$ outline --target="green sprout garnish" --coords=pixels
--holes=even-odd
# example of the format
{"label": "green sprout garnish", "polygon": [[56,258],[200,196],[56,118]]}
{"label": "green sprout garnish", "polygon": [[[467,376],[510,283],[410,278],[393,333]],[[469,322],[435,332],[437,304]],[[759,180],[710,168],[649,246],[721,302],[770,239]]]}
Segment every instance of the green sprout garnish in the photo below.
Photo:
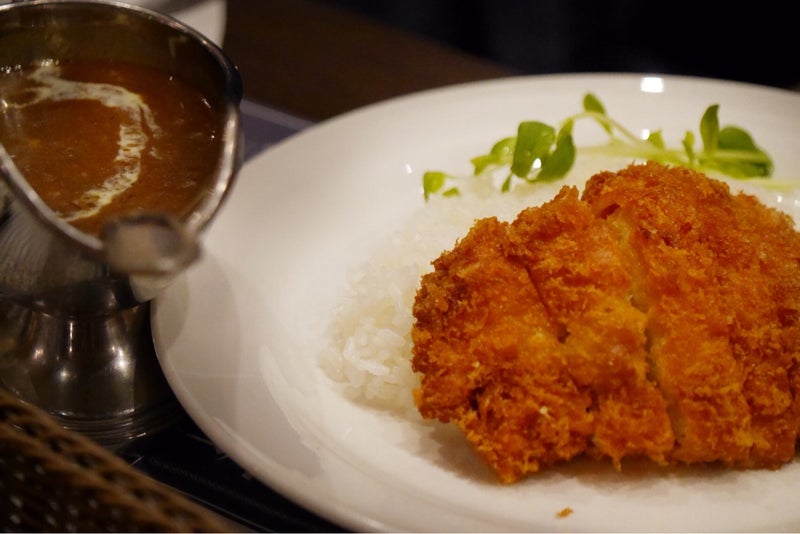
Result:
{"label": "green sprout garnish", "polygon": [[441,192],[442,196],[453,196],[459,194],[457,187],[444,187],[449,182],[455,181],[455,177],[446,173],[439,171],[428,171],[423,176],[423,188],[425,199],[428,200],[431,194],[437,193]]}
{"label": "green sprout garnish", "polygon": [[[695,150],[695,133],[686,131],[680,148],[668,148],[660,130],[651,132],[646,140],[639,138],[621,124],[608,116],[602,103],[595,95],[588,93],[583,98],[583,111],[569,117],[556,127],[537,121],[524,121],[519,123],[516,136],[504,138],[493,144],[488,153],[471,158],[474,176],[485,175],[496,170],[508,167],[509,173],[500,187],[502,192],[511,190],[514,179],[528,182],[557,180],[564,177],[573,166],[578,152],[573,137],[573,127],[577,121],[586,119],[596,121],[608,135],[609,141],[602,149],[606,154],[644,159],[684,166],[702,171],[718,171],[730,177],[741,179],[772,176],[773,163],[769,155],[758,146],[747,131],[736,126],[719,127],[719,104],[708,106],[700,121],[699,130],[702,146],[699,151]],[[423,190],[426,201],[432,195],[454,196],[459,194],[456,176],[439,171],[429,171],[423,175]]]}

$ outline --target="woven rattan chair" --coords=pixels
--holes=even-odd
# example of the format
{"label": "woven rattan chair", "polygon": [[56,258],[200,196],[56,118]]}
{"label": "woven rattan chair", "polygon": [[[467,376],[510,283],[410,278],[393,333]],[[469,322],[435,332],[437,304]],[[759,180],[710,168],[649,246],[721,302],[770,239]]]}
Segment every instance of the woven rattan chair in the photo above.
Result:
{"label": "woven rattan chair", "polygon": [[232,526],[175,491],[143,474],[109,451],[84,436],[64,429],[42,410],[20,402],[16,397],[0,388],[0,529],[9,532],[33,531],[40,532],[231,532]]}

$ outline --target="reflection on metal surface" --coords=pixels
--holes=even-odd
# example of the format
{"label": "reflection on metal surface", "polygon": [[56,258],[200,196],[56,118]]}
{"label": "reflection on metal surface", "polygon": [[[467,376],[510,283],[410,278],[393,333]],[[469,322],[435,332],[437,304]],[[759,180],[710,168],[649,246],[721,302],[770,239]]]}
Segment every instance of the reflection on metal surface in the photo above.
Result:
{"label": "reflection on metal surface", "polygon": [[66,428],[82,433],[111,448],[118,448],[133,440],[159,432],[179,419],[183,414],[160,370],[150,339],[149,306],[144,304],[106,316],[71,318],[50,315],[8,302],[0,302],[0,312],[5,319],[0,325],[0,374],[3,386],[22,399],[43,409]]}

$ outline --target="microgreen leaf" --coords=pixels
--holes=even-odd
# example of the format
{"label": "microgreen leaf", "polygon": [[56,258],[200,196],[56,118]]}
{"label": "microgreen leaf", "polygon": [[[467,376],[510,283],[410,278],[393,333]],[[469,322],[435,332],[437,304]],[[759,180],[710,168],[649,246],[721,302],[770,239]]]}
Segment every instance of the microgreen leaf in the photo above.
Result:
{"label": "microgreen leaf", "polygon": [[473,166],[473,175],[478,176],[488,171],[490,167],[495,166],[500,164],[495,157],[490,154],[486,154],[474,157],[470,161]]}
{"label": "microgreen leaf", "polygon": [[507,165],[511,163],[516,142],[516,137],[507,137],[499,141],[493,145],[488,154],[477,156],[470,160],[474,168],[473,172],[475,176],[482,174],[492,167]]}
{"label": "microgreen leaf", "polygon": [[749,133],[739,127],[729,126],[720,130],[719,135],[719,141],[718,145],[720,149],[740,150],[749,151],[757,151],[758,149]]}
{"label": "microgreen leaf", "polygon": [[700,132],[703,145],[703,150],[706,155],[712,155],[716,150],[718,146],[720,127],[718,117],[719,104],[715,104],[708,107],[701,118],[700,125]]}
{"label": "microgreen leaf", "polygon": [[441,196],[448,197],[457,196],[461,194],[457,187],[451,187],[443,192]]}
{"label": "microgreen leaf", "polygon": [[694,134],[690,131],[686,131],[686,132],[682,141],[682,144],[687,155],[689,164],[693,164],[696,160],[694,149],[694,142],[695,138]]}
{"label": "microgreen leaf", "polygon": [[[605,108],[599,99],[593,93],[588,93],[584,96],[583,103],[583,107],[586,112],[593,112],[607,117],[607,114]],[[598,121],[610,136],[613,132],[611,126],[605,122]]]}
{"label": "microgreen leaf", "polygon": [[591,111],[599,113],[605,115],[606,113],[605,109],[603,105],[599,99],[592,93],[588,93],[584,95],[583,103],[583,107],[585,111]]}
{"label": "microgreen leaf", "polygon": [[666,147],[661,130],[656,130],[658,131],[650,132],[648,136],[647,141],[656,147],[660,149],[664,149]]}
{"label": "microgreen leaf", "polygon": [[543,160],[540,170],[537,176],[537,180],[550,180],[562,177],[567,173],[574,163],[576,155],[576,150],[571,132],[571,128],[563,128],[559,133],[555,148],[551,154]]}
{"label": "microgreen leaf", "polygon": [[534,163],[537,159],[541,161],[549,155],[552,146],[556,138],[554,127],[538,121],[525,121],[519,124],[516,144],[511,165],[512,174],[525,179],[531,171]]}
{"label": "microgreen leaf", "polygon": [[769,176],[773,170],[773,165],[771,159],[764,151],[757,146],[748,132],[741,128],[734,126],[727,126],[720,130],[719,136],[716,167],[727,174],[737,178],[748,178],[764,176]]}
{"label": "microgreen leaf", "polygon": [[440,191],[444,185],[447,177],[446,173],[439,171],[426,171],[423,176],[423,190],[426,201],[431,195]]}

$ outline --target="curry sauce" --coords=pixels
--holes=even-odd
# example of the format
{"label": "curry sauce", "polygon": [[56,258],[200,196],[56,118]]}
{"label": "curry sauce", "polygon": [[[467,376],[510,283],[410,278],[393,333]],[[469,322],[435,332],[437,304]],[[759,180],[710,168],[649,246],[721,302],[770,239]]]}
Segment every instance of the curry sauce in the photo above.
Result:
{"label": "curry sauce", "polygon": [[200,92],[165,72],[137,65],[94,61],[48,63],[22,68],[10,68],[0,71],[0,140],[25,178],[48,206],[62,218],[84,232],[98,234],[105,221],[117,215],[141,212],[165,212],[180,218],[188,214],[208,189],[220,150],[219,121]]}

